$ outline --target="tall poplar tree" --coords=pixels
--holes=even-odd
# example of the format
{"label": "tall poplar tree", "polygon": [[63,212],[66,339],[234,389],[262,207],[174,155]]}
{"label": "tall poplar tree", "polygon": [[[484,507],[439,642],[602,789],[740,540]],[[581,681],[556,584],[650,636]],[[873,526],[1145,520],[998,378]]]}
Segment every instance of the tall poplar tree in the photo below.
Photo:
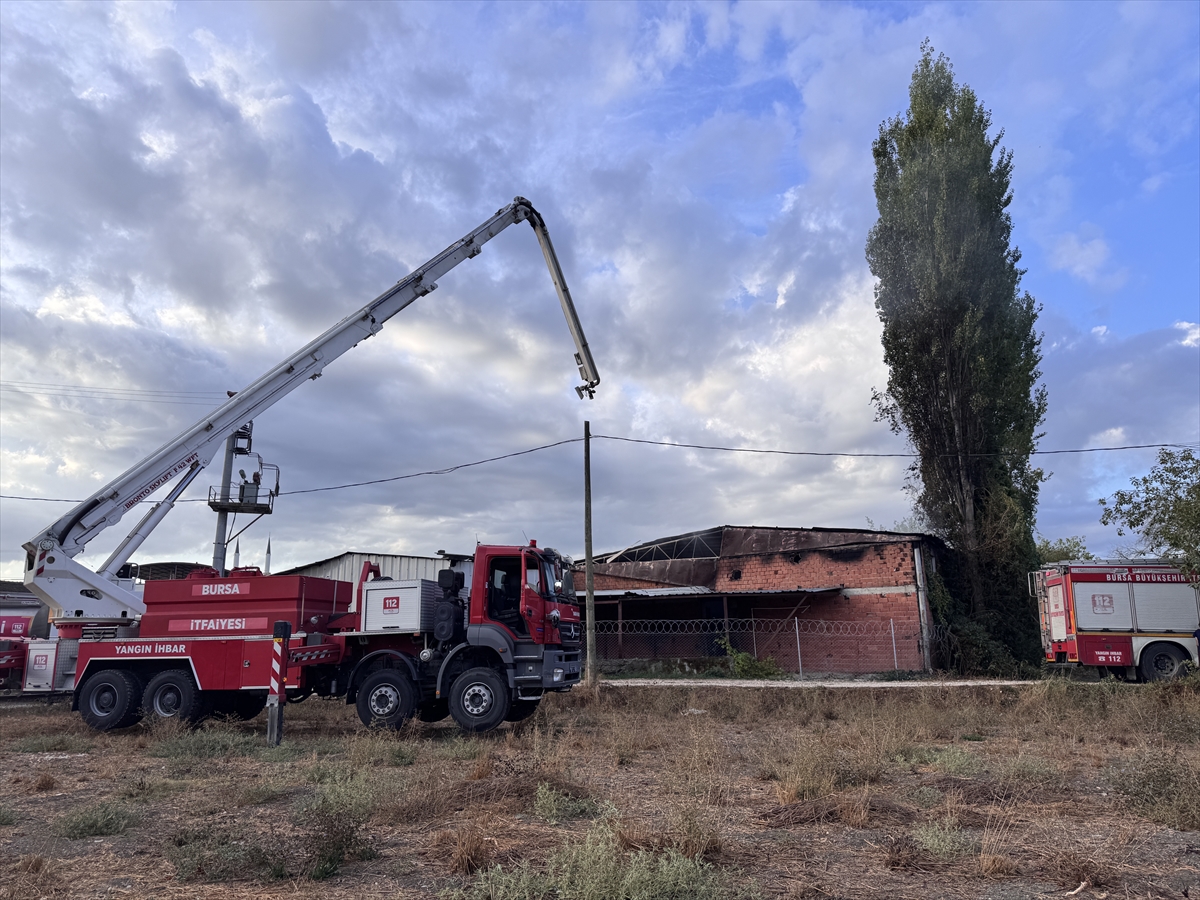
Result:
{"label": "tall poplar tree", "polygon": [[1029,462],[1047,406],[1045,387],[1039,387],[1040,337],[1034,329],[1039,307],[1021,287],[1020,251],[1010,244],[1012,154],[998,146],[1004,132],[989,137],[990,116],[969,87],[956,84],[950,61],[925,42],[911,81],[907,114],[883,122],[873,148],[878,219],[867,238],[866,257],[878,281],[875,294],[889,376],[886,391],[874,395],[879,417],[910,440],[919,457],[912,470],[917,507],[934,529],[962,554],[964,612],[1023,658],[1037,655],[1036,621],[1026,599],[1025,572],[1038,566],[1032,526],[1042,473]]}

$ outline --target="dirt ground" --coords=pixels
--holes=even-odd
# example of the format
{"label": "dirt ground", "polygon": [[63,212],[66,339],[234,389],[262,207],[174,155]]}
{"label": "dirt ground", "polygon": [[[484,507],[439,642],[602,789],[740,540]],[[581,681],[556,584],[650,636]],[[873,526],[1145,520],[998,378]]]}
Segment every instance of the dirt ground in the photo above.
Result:
{"label": "dirt ground", "polygon": [[264,715],[249,723],[216,722],[194,729],[138,726],[109,734],[91,733],[67,705],[7,704],[0,716],[0,898],[322,897],[353,898],[762,898],[1200,898],[1200,680],[1166,685],[1031,683],[1025,685],[858,690],[622,686],[549,697],[533,718],[482,737],[465,737],[449,722],[411,725],[398,734],[364,729],[347,706],[314,699],[288,707],[283,746],[266,747]]}

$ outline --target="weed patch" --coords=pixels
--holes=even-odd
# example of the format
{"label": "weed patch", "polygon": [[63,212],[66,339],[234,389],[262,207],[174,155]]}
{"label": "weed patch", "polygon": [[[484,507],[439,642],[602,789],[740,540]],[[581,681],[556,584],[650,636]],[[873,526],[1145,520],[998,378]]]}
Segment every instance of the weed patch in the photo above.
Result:
{"label": "weed patch", "polygon": [[540,782],[537,786],[534,801],[534,813],[551,825],[556,824],[561,820],[594,816],[598,811],[597,803],[588,798],[575,797],[563,792],[544,782]]}
{"label": "weed patch", "polygon": [[182,730],[158,740],[150,749],[150,755],[161,758],[188,760],[215,759],[254,755],[260,749],[261,741],[257,736],[217,727],[200,729],[192,731]]}
{"label": "weed patch", "polygon": [[954,859],[974,852],[977,848],[977,843],[972,835],[950,820],[940,822],[930,823],[917,826],[912,830],[912,838],[919,848],[936,857],[946,860]]}
{"label": "weed patch", "polygon": [[392,732],[373,728],[370,732],[360,732],[348,743],[347,752],[349,764],[354,769],[383,766],[407,766],[416,761],[417,753],[415,749]]}
{"label": "weed patch", "polygon": [[12,749],[17,752],[30,753],[62,752],[71,753],[85,753],[90,751],[93,746],[92,742],[81,736],[68,733],[61,734],[30,735],[14,742]]}
{"label": "weed patch", "polygon": [[903,764],[926,766],[949,775],[966,776],[978,774],[983,768],[982,762],[977,755],[956,746],[949,746],[944,748],[927,748],[923,747],[911,748],[897,755],[897,761]]}
{"label": "weed patch", "polygon": [[1046,788],[1063,786],[1064,776],[1062,769],[1054,762],[1042,757],[1023,755],[1009,760],[1003,764],[1001,772],[1005,778],[1016,783]]}
{"label": "weed patch", "polygon": [[486,751],[486,745],[484,741],[478,738],[470,738],[464,737],[460,734],[455,734],[447,740],[430,742],[430,754],[434,759],[452,761],[464,761],[476,759]]}
{"label": "weed patch", "polygon": [[179,780],[167,779],[147,778],[143,773],[123,782],[118,792],[119,796],[125,799],[147,802],[161,799],[184,790],[188,786],[188,782]]}
{"label": "weed patch", "polygon": [[360,836],[361,828],[375,808],[375,792],[372,784],[360,777],[352,777],[320,786],[313,796],[298,804],[294,818],[301,831],[301,840],[304,857],[303,872],[312,880],[321,880],[336,874],[346,860],[354,858],[368,858],[374,854]]}
{"label": "weed patch", "polygon": [[1114,773],[1112,779],[1114,786],[1132,807],[1154,821],[1180,830],[1195,831],[1200,830],[1200,794],[1196,787],[1200,782],[1200,766],[1180,754],[1177,750],[1169,754],[1162,750],[1151,750],[1134,759],[1131,763]]}
{"label": "weed patch", "polygon": [[759,896],[755,886],[742,883],[702,861],[690,858],[674,850],[623,852],[609,828],[598,826],[590,830],[583,841],[560,849],[548,860],[544,872],[526,862],[507,872],[496,866],[483,871],[467,887],[442,893],[444,900],[524,900],[547,897],[577,897],[592,900],[747,900]]}
{"label": "weed patch", "polygon": [[201,828],[177,830],[167,841],[166,856],[175,868],[177,878],[184,882],[202,881],[219,882],[258,877],[281,878],[286,876],[286,866],[278,848],[280,844],[269,835],[251,834],[238,829],[207,826]]}
{"label": "weed patch", "polygon": [[778,782],[777,791],[779,802],[785,804],[822,797],[844,788],[865,785],[878,781],[885,769],[884,759],[878,748],[868,742],[840,743],[812,739],[802,742],[792,750],[784,761],[769,760],[763,767],[764,777]]}
{"label": "weed patch", "polygon": [[78,839],[96,836],[119,835],[139,820],[139,816],[125,806],[111,802],[100,802],[65,814],[56,822],[56,830],[63,836],[70,839]]}

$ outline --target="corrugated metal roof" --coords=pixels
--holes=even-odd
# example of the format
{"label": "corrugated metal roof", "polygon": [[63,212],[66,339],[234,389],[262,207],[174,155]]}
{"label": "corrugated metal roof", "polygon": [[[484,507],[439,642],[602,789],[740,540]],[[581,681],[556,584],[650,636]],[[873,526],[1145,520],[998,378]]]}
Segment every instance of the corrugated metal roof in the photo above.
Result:
{"label": "corrugated metal roof", "polygon": [[311,576],[354,583],[360,578],[363,563],[368,560],[379,565],[383,577],[401,580],[427,579],[436,581],[438,571],[449,566],[447,560],[439,557],[421,557],[390,554],[348,552],[337,556],[288,570],[279,574]]}
{"label": "corrugated metal roof", "polygon": [[713,593],[709,588],[700,586],[685,586],[681,587],[645,589],[615,589],[594,591],[594,595],[598,597],[619,597],[624,596],[657,597],[695,595],[708,595]]}
{"label": "corrugated metal roof", "polygon": [[713,591],[706,587],[693,586],[689,587],[668,588],[616,590],[598,590],[593,593],[597,597],[626,597],[630,596],[652,598],[675,597],[698,595],[706,595],[736,597],[745,597],[767,595],[785,595],[835,593],[841,590],[841,586],[785,589],[766,589],[743,591]]}

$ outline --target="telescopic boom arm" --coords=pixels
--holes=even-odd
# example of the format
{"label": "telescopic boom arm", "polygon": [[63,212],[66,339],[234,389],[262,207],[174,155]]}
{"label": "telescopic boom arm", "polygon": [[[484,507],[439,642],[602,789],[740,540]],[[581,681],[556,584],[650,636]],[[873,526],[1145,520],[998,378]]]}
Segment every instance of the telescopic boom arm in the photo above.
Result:
{"label": "telescopic boom arm", "polygon": [[[584,383],[575,389],[580,397],[592,397],[600,379],[543,220],[528,200],[517,196],[514,201],[363,307],[290,356],[24,544],[28,554],[25,584],[52,608],[73,615],[122,617],[141,613],[143,606],[137,595],[115,584],[111,576],[126,559],[109,558],[98,574],[71,560],[94,538],[179,473],[187,473],[191,479],[219,453],[228,435],[287,395],[305,381],[319,377],[325,366],[382,329],[384,323],[417,299],[435,290],[437,279],[481,252],[483,245],[512,224],[527,220],[536,234],[576,348],[574,359]],[[125,546],[130,554],[168,511],[178,493],[173,491],[154,515],[141,522]]]}

